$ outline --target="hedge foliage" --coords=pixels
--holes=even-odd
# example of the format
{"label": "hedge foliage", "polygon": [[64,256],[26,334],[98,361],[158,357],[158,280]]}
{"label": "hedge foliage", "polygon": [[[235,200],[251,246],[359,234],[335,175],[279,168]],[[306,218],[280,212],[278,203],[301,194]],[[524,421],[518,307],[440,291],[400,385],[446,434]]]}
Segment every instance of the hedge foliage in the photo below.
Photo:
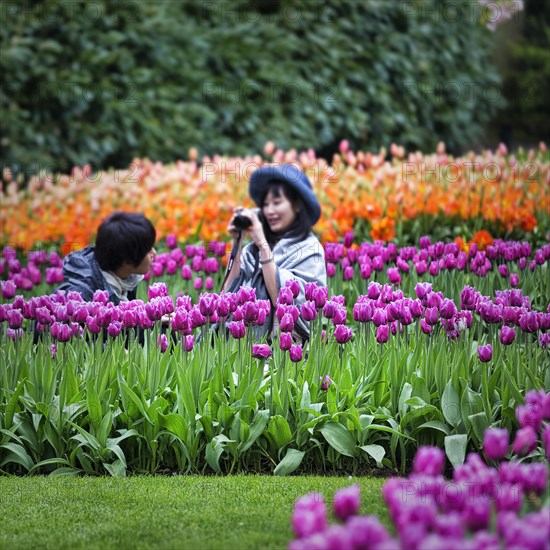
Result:
{"label": "hedge foliage", "polygon": [[235,155],[259,152],[268,139],[282,148],[334,148],[340,139],[348,138],[353,146],[375,149],[395,141],[411,149],[432,150],[440,138],[456,153],[483,138],[483,128],[499,107],[498,80],[490,59],[490,34],[472,13],[472,2],[347,0],[327,2],[312,0],[283,0],[268,2],[107,0],[91,2],[32,2],[25,0],[2,5],[0,78],[3,123],[2,162],[12,165],[46,164],[61,170],[88,162],[99,168],[125,166],[136,156],[168,161],[185,157],[189,147],[196,146],[201,154],[221,153]]}

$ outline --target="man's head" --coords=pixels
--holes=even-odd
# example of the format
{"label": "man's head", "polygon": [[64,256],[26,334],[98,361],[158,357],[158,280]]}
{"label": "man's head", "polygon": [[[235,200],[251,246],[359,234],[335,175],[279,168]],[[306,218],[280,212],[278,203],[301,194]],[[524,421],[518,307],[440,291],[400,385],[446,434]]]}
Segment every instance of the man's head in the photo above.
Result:
{"label": "man's head", "polygon": [[95,249],[95,258],[101,269],[105,271],[118,272],[122,268],[131,273],[147,272],[150,266],[150,261],[145,261],[154,251],[153,247],[156,240],[156,231],[153,225],[144,215],[136,213],[116,212],[106,218],[98,228]]}

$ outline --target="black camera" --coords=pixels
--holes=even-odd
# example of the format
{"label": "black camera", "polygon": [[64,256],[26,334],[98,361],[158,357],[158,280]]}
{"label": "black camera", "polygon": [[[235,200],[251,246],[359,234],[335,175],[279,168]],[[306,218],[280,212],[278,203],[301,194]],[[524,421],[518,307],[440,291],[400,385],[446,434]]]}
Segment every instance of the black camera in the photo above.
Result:
{"label": "black camera", "polygon": [[233,223],[234,227],[240,231],[243,231],[249,228],[252,224],[252,222],[250,218],[246,216],[242,215],[236,215],[233,220]]}

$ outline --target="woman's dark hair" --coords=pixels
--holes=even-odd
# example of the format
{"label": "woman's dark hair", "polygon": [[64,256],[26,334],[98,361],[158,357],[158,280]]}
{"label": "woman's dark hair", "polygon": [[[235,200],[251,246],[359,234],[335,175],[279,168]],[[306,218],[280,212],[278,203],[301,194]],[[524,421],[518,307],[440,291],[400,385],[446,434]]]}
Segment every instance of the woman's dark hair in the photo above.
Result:
{"label": "woman's dark hair", "polygon": [[284,233],[273,233],[262,215],[262,222],[266,238],[271,248],[282,238],[293,238],[297,240],[305,238],[311,230],[312,226],[306,212],[303,201],[299,193],[291,186],[285,182],[274,180],[268,183],[265,190],[261,197],[261,203],[262,209],[267,196],[271,191],[274,197],[280,197],[282,193],[289,201],[294,209],[298,213],[294,222]]}
{"label": "woman's dark hair", "polygon": [[150,221],[142,214],[137,213],[115,212],[106,218],[98,228],[94,254],[96,260],[103,271],[115,271],[127,262],[136,267],[140,264],[153,247],[156,240],[156,230]]}

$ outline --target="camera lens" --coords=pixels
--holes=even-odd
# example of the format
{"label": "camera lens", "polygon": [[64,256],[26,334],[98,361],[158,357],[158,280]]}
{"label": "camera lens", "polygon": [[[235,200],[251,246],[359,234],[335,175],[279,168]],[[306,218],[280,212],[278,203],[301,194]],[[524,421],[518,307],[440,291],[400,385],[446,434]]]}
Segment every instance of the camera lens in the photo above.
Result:
{"label": "camera lens", "polygon": [[245,230],[252,225],[252,222],[250,218],[246,216],[242,215],[236,215],[233,220],[233,225],[239,230]]}

